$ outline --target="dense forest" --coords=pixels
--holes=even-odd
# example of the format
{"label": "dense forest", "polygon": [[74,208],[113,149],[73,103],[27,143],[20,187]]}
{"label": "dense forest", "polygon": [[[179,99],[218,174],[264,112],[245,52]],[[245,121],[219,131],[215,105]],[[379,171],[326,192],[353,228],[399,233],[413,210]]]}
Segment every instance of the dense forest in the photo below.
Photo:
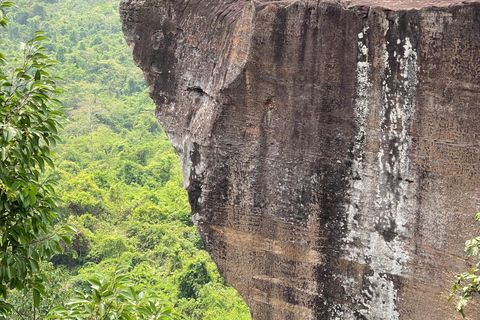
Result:
{"label": "dense forest", "polygon": [[[60,209],[62,216],[59,223],[71,225],[77,230],[71,246],[65,245],[63,253],[56,255],[41,266],[46,273],[46,297],[35,311],[37,320],[46,318],[52,306],[64,304],[78,291],[88,292],[90,286],[87,280],[93,273],[112,275],[118,265],[128,265],[128,274],[142,291],[159,296],[163,303],[170,306],[185,319],[251,319],[248,308],[236,291],[224,282],[204,248],[202,241],[193,225],[186,195],[182,185],[180,162],[164,132],[154,116],[154,108],[140,70],[134,66],[130,50],[124,41],[119,20],[117,0],[18,0],[8,13],[8,27],[0,31],[0,51],[10,60],[22,54],[21,43],[29,40],[37,30],[44,30],[49,39],[42,42],[48,54],[60,62],[53,73],[60,77],[58,83],[65,91],[58,97],[68,109],[61,133],[62,141],[55,146],[55,168],[47,172],[58,180],[56,192],[61,199]],[[9,292],[9,301],[28,319],[32,319],[33,303],[20,289]],[[11,319],[23,319],[12,313]]]}

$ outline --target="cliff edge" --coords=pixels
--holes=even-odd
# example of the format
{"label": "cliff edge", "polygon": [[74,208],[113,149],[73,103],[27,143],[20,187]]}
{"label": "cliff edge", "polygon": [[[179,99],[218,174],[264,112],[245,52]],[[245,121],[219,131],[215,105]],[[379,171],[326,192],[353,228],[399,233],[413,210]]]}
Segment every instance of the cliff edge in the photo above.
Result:
{"label": "cliff edge", "polygon": [[479,207],[480,155],[480,3],[476,1],[346,1],[122,0],[120,7],[125,37],[132,49],[135,62],[142,69],[157,107],[156,114],[181,158],[185,185],[196,225],[221,274],[244,296],[255,320],[362,319],[457,319],[454,306],[446,304],[454,273],[468,268],[463,258],[463,241],[476,234],[472,217]]}

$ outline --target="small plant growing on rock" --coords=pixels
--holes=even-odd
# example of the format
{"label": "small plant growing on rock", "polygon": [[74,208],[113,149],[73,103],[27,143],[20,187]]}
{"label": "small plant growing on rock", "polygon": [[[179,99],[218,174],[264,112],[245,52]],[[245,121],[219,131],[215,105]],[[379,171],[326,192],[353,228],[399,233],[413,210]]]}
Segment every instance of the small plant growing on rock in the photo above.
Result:
{"label": "small plant growing on rock", "polygon": [[[476,294],[480,294],[480,274],[478,273],[480,265],[480,257],[479,253],[480,243],[480,236],[467,240],[465,244],[465,250],[467,257],[477,256],[478,261],[472,269],[468,272],[457,274],[455,278],[455,283],[452,288],[452,292],[448,300],[451,301],[453,297],[459,295],[459,299],[456,306],[456,310],[465,318],[464,308],[473,297]],[[476,221],[480,221],[480,212],[475,215]]]}

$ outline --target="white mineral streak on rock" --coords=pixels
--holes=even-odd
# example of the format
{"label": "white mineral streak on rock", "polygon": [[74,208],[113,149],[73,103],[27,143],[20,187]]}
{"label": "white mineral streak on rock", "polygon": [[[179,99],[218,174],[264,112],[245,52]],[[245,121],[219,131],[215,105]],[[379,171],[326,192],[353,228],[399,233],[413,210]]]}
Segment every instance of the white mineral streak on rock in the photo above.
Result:
{"label": "white mineral streak on rock", "polygon": [[[344,259],[367,266],[362,284],[350,279],[344,279],[345,291],[351,293],[351,301],[358,306],[357,312],[369,319],[387,319],[394,320],[400,318],[395,304],[398,298],[394,278],[402,275],[403,267],[408,259],[405,240],[408,217],[406,200],[410,165],[408,154],[411,143],[408,131],[414,117],[417,79],[417,55],[413,48],[409,38],[396,40],[397,50],[403,47],[403,52],[391,53],[400,67],[400,74],[394,75],[386,45],[382,47],[383,57],[384,79],[382,85],[382,98],[379,106],[371,90],[372,84],[369,79],[371,65],[368,58],[368,50],[366,43],[368,27],[358,36],[357,89],[355,108],[357,130],[356,141],[353,150],[354,155],[353,176],[357,179],[352,182],[351,199],[347,209],[347,235],[345,241]],[[365,150],[372,150],[367,146],[367,142],[378,145],[376,166],[365,167]],[[381,132],[368,130],[369,113],[374,112],[375,105],[378,109],[378,123],[373,126],[381,128]],[[357,319],[355,315],[345,312],[342,319]],[[384,212],[379,216],[372,216],[372,212]],[[364,198],[369,193],[374,200]]]}
{"label": "white mineral streak on rock", "polygon": [[[365,126],[369,111],[368,98],[370,94],[371,83],[369,81],[370,66],[368,60],[368,48],[366,45],[366,38],[364,36],[368,30],[368,26],[366,26],[361,33],[358,34],[358,49],[357,76],[357,80],[355,108],[356,123],[358,127],[358,131],[356,135],[356,143],[353,151],[356,156],[356,160],[364,158],[364,149],[363,142],[365,138]],[[356,166],[361,166],[363,162],[361,161],[356,161],[354,170],[360,170]]]}

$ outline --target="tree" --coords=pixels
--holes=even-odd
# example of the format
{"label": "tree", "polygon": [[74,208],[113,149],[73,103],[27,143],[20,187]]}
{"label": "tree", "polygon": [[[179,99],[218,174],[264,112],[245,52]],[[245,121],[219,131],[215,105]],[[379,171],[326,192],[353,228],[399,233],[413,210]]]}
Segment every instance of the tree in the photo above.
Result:
{"label": "tree", "polygon": [[180,275],[178,289],[179,287],[178,298],[196,299],[200,290],[202,286],[208,283],[212,280],[210,275],[207,269],[205,261],[197,260],[187,266],[187,270]]}
{"label": "tree", "polygon": [[36,319],[45,319],[49,314],[52,308],[59,305],[62,301],[66,301],[71,295],[71,287],[69,281],[69,273],[67,269],[63,268],[57,268],[50,262],[40,262],[40,268],[42,272],[43,283],[46,295],[43,296],[39,307],[35,308],[33,299],[28,299],[22,290],[13,290],[9,292],[8,301],[13,305],[17,312],[10,314],[7,319],[12,320]]}
{"label": "tree", "polygon": [[[0,28],[0,41],[5,42],[0,49],[8,57],[17,55],[19,43],[32,35],[39,25],[52,40],[41,42],[49,56],[59,58],[58,51],[65,49],[63,53],[65,63],[59,63],[51,73],[63,78],[57,84],[66,90],[58,98],[69,108],[67,112],[68,121],[62,122],[65,127],[60,133],[62,140],[52,149],[57,155],[54,159],[58,181],[56,192],[62,199],[60,210],[78,230],[71,247],[62,246],[65,252],[50,259],[54,266],[46,270],[46,279],[42,283],[47,294],[35,311],[37,319],[47,319],[46,311],[55,304],[62,304],[74,295],[74,289],[90,295],[91,286],[87,280],[95,273],[104,273],[108,280],[119,263],[132,265],[128,273],[135,281],[135,287],[146,293],[158,295],[165,305],[175,305],[175,310],[184,314],[185,319],[250,319],[249,310],[239,295],[222,281],[204,248],[203,243],[192,222],[186,192],[182,187],[182,172],[179,159],[154,115],[154,104],[148,96],[148,90],[141,76],[141,70],[134,65],[130,50],[124,40],[118,15],[118,0],[22,0],[17,8],[8,11],[8,27],[5,32]],[[197,299],[177,298],[179,278],[200,255],[212,279],[204,286],[190,280],[197,293]],[[9,290],[8,301],[28,320],[33,319],[33,300],[31,291],[25,297],[22,290]],[[133,172],[124,166],[126,160],[132,161],[141,174],[141,183],[125,184],[126,172]],[[53,267],[56,272],[65,271],[65,280],[58,279],[61,289],[54,283],[48,283]],[[133,78],[142,90],[129,94],[128,81]],[[35,4],[43,5],[46,15],[42,17],[32,15]],[[100,35],[102,43],[93,47],[88,46]],[[51,298],[51,287],[64,298]],[[77,30],[77,44],[72,41],[71,30]],[[11,312],[7,319],[18,320],[23,319]],[[91,161],[91,144],[93,136],[94,161]],[[121,252],[111,251],[117,244]],[[227,303],[219,302],[220,295]],[[150,214],[156,220],[147,220]]]}
{"label": "tree", "polygon": [[[71,228],[66,226],[54,233],[54,223],[57,218],[57,199],[54,189],[55,182],[46,175],[46,165],[53,167],[53,154],[51,149],[59,139],[57,130],[64,115],[64,107],[54,96],[60,91],[56,86],[56,79],[48,73],[55,63],[46,56],[40,42],[47,39],[42,32],[37,32],[31,40],[22,45],[23,58],[11,67],[4,55],[0,53],[0,233],[0,316],[13,312],[20,313],[7,301],[8,291],[13,289],[22,290],[33,299],[34,309],[39,307],[41,296],[45,294],[44,280],[39,263],[50,258],[54,254],[62,251],[61,240],[70,244],[70,237],[75,231]],[[6,22],[4,9],[14,5],[10,2],[0,1],[0,25],[6,27]]]}
{"label": "tree", "polygon": [[[465,244],[465,250],[467,257],[476,256],[478,260],[474,267],[468,272],[461,273],[456,275],[451,294],[448,301],[450,301],[455,296],[459,296],[456,307],[456,310],[465,318],[464,308],[473,297],[476,294],[480,294],[480,276],[479,272],[480,262],[480,236],[467,240]],[[475,215],[476,221],[480,221],[480,212]]]}

